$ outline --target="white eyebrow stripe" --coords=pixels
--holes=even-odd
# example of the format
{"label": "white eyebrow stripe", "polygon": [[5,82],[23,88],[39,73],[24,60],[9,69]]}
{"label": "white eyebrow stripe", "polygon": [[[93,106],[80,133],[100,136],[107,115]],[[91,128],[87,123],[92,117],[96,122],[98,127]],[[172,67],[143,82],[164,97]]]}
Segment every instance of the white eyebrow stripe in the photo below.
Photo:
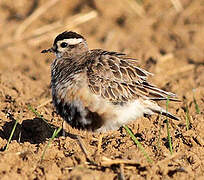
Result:
{"label": "white eyebrow stripe", "polygon": [[68,43],[68,45],[75,45],[80,43],[84,40],[81,38],[73,38],[71,39],[65,39],[64,41]]}

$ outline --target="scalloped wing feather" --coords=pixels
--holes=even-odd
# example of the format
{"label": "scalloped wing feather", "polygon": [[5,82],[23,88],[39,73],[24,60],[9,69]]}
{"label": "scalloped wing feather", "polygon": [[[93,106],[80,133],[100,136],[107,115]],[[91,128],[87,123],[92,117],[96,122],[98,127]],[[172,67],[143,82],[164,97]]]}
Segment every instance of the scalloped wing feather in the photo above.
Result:
{"label": "scalloped wing feather", "polygon": [[172,97],[176,96],[172,93],[161,90],[150,84],[147,81],[148,76],[152,74],[136,66],[137,60],[132,58],[127,57],[125,54],[115,52],[111,52],[100,50],[91,50],[89,58],[90,63],[87,69],[89,87],[93,93],[99,95],[113,103],[118,103],[132,101],[140,97],[144,99],[157,100],[163,100],[167,99],[167,96]]}

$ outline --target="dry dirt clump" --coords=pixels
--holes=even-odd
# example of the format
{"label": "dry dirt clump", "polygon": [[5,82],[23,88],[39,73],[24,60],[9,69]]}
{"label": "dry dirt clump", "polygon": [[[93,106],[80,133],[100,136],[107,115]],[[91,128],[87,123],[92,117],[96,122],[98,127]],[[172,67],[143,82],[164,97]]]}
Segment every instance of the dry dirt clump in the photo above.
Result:
{"label": "dry dirt clump", "polygon": [[[0,12],[1,16],[0,25],[0,130],[0,179],[144,179],[204,179],[204,120],[203,116],[204,104],[204,5],[203,0],[175,0],[163,1],[103,0],[78,0],[74,1],[62,0],[34,0],[30,1],[22,0],[14,1],[0,1]],[[154,163],[149,163],[141,151],[123,128],[113,132],[103,134],[102,146],[100,152],[97,151],[98,141],[98,135],[87,132],[79,131],[68,126],[66,130],[67,134],[64,138],[61,134],[52,141],[47,149],[43,160],[41,160],[43,152],[52,136],[54,129],[61,127],[62,119],[56,114],[51,102],[50,85],[50,64],[54,56],[46,57],[40,54],[41,50],[51,46],[54,38],[57,34],[66,30],[71,30],[79,32],[87,38],[90,48],[100,48],[124,52],[139,59],[138,65],[155,74],[151,81],[162,89],[177,93],[181,103],[170,103],[169,110],[181,119],[180,121],[170,121],[170,131],[174,154],[170,154],[167,136],[165,119],[154,116],[150,118],[142,118],[128,126],[135,135],[151,158]],[[16,120],[18,121],[14,134],[7,150],[5,148]],[[86,156],[75,137],[76,135],[80,136],[87,154]],[[41,117],[31,111],[30,106],[38,111]],[[188,131],[186,127],[186,118],[190,121]]]}

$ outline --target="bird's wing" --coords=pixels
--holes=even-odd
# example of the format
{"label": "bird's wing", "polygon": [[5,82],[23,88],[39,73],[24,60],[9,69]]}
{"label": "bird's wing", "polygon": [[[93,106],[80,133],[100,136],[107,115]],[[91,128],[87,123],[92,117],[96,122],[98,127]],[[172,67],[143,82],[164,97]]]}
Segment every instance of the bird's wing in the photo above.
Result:
{"label": "bird's wing", "polygon": [[99,50],[91,50],[89,58],[89,64],[87,67],[87,74],[89,86],[92,92],[103,97],[103,98],[107,99],[111,102],[115,103],[119,103],[131,101],[136,99],[140,97],[146,99],[155,100],[166,100],[169,95],[170,99],[175,96],[173,93],[167,92],[157,88],[153,85],[147,82],[147,77],[152,74],[136,66],[137,64],[137,60],[132,58],[127,57],[125,54],[114,52],[110,52]]}

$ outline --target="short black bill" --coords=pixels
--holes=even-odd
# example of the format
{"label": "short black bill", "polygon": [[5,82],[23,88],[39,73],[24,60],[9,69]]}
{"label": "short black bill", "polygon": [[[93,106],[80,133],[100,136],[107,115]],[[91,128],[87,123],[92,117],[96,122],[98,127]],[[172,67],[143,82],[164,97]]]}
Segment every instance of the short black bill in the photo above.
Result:
{"label": "short black bill", "polygon": [[42,50],[41,53],[49,53],[50,51],[50,53],[54,52],[53,46],[52,48]]}

